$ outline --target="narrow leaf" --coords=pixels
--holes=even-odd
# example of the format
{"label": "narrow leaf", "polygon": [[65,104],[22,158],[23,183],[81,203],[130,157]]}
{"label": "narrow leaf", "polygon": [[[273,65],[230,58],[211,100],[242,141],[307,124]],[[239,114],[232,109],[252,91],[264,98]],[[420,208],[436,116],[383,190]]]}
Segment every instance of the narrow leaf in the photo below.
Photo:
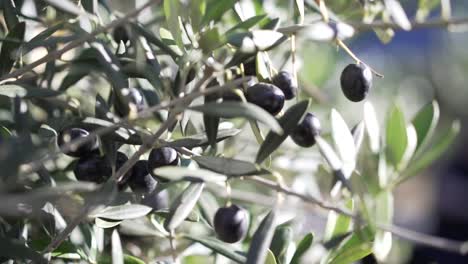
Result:
{"label": "narrow leaf", "polygon": [[14,40],[18,42],[3,42],[0,53],[0,75],[4,75],[10,72],[12,68],[17,57],[16,51],[22,42],[24,38],[26,23],[24,22],[20,22],[15,25],[13,29],[11,29],[5,37],[5,39]]}
{"label": "narrow leaf", "polygon": [[57,8],[65,12],[76,15],[81,15],[86,13],[77,5],[69,0],[44,0],[44,1]]}
{"label": "narrow leaf", "polygon": [[279,147],[287,137],[295,128],[304,115],[309,105],[310,101],[306,100],[307,101],[302,101],[290,107],[279,120],[279,124],[280,124],[283,130],[283,134],[279,135],[272,131],[268,133],[257,154],[256,163],[261,163]]}
{"label": "narrow leaf", "polygon": [[302,256],[304,255],[311,246],[313,241],[313,235],[312,233],[308,233],[299,243],[295,252],[291,260],[290,264],[300,264]]}
{"label": "narrow leaf", "polygon": [[410,22],[404,10],[399,1],[395,0],[386,0],[384,1],[386,8],[386,9],[390,14],[394,21],[403,29],[407,31],[411,30],[412,27]]}
{"label": "narrow leaf", "polygon": [[122,248],[120,237],[117,229],[113,229],[115,230],[112,233],[112,239],[111,237],[112,245],[112,263],[115,264],[123,264],[124,262],[124,260]]}
{"label": "narrow leaf", "polygon": [[377,117],[375,110],[373,106],[370,102],[365,102],[364,107],[364,123],[365,121],[366,130],[368,135],[370,148],[373,153],[378,153],[380,149],[380,132],[379,125]]}
{"label": "narrow leaf", "polygon": [[152,208],[143,205],[135,204],[125,204],[127,205],[114,206],[110,206],[98,212],[90,215],[92,217],[96,217],[113,220],[121,220],[137,218],[147,215],[148,213],[152,211]]}
{"label": "narrow leaf", "polygon": [[278,134],[282,134],[282,129],[280,125],[276,119],[270,114],[263,109],[253,104],[245,102],[223,102],[221,103],[212,102],[201,105],[195,106],[190,107],[191,110],[198,111],[208,115],[216,116],[226,118],[242,117],[246,118],[250,120],[256,120],[266,125]]}
{"label": "narrow leaf", "polygon": [[229,176],[238,176],[259,175],[268,173],[270,172],[253,163],[245,161],[227,158],[222,157],[200,156],[192,157],[200,166],[218,173]]}
{"label": "narrow leaf", "polygon": [[332,109],[331,114],[331,121],[332,137],[341,160],[343,164],[342,169],[344,173],[346,178],[349,178],[356,165],[356,149],[353,137],[346,123],[340,114],[334,109]]}
{"label": "narrow leaf", "polygon": [[405,172],[405,177],[401,180],[403,180],[411,176],[415,175],[428,166],[442,155],[449,147],[453,142],[460,131],[461,126],[460,121],[457,120],[452,123],[452,125],[450,128],[444,135],[440,136],[430,149],[426,152],[422,154],[415,160],[411,162],[408,168]]}
{"label": "narrow leaf", "polygon": [[438,104],[435,100],[421,109],[412,120],[412,124],[416,130],[417,136],[417,145],[416,149],[418,149],[426,143],[432,136],[437,125],[440,115],[440,109]]}
{"label": "narrow leaf", "polygon": [[259,264],[264,263],[267,257],[268,249],[271,243],[274,234],[276,217],[276,212],[274,208],[268,215],[266,215],[255,232],[253,236],[247,256],[246,264]]}
{"label": "narrow leaf", "polygon": [[[201,133],[184,138],[165,143],[164,146],[177,147],[182,147],[191,148],[208,145],[208,140],[206,134],[207,133]],[[217,138],[217,142],[219,142],[226,139],[234,136],[238,134],[242,130],[236,129],[223,129],[218,131]]]}
{"label": "narrow leaf", "polygon": [[170,213],[164,224],[167,230],[173,230],[179,226],[191,212],[195,206],[204,188],[205,184],[198,182],[193,182],[179,195],[173,203],[170,209]]}
{"label": "narrow leaf", "polygon": [[386,133],[387,157],[394,166],[398,167],[403,158],[406,149],[408,144],[407,133],[404,115],[398,106],[394,105],[390,112],[387,122]]}
{"label": "narrow leaf", "polygon": [[204,238],[194,237],[196,236],[185,235],[184,237],[195,242],[197,242],[214,251],[215,252],[220,254],[238,263],[245,263],[246,259],[246,258],[243,253],[238,252],[236,249],[229,244],[223,242],[212,238],[210,237]]}
{"label": "narrow leaf", "polygon": [[166,179],[172,181],[186,181],[201,182],[199,181],[208,182],[223,182],[227,180],[226,176],[208,170],[202,169],[192,169],[187,167],[171,166],[163,166],[165,167],[156,168],[153,173],[158,176]]}
{"label": "narrow leaf", "polygon": [[211,1],[212,5],[208,8],[207,7],[206,12],[202,19],[201,24],[203,26],[207,25],[209,22],[213,21],[217,21],[221,19],[224,14],[225,13],[229,10],[234,7],[235,3],[239,0],[225,0],[221,1]]}

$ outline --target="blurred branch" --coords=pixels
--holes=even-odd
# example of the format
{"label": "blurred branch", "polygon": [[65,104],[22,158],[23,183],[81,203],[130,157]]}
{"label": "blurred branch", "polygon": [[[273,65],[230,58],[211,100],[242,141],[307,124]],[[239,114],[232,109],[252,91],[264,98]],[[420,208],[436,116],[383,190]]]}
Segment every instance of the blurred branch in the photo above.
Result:
{"label": "blurred branch", "polygon": [[112,126],[99,128],[94,131],[90,132],[88,136],[71,141],[64,145],[58,150],[41,159],[34,160],[29,163],[22,166],[22,174],[28,174],[37,171],[46,161],[54,159],[62,153],[70,150],[72,146],[79,146],[87,143],[93,140],[97,136],[101,136],[114,131],[120,127],[132,124],[132,123],[143,119],[152,117],[152,113],[175,106],[175,105],[191,101],[201,96],[218,92],[229,90],[238,85],[251,80],[251,77],[243,77],[235,80],[229,83],[219,86],[215,86],[207,88],[201,91],[195,91],[185,96],[168,101],[164,101],[157,105],[148,108],[138,113],[137,117],[130,120],[128,116]]}
{"label": "blurred branch", "polygon": [[[392,225],[384,225],[376,223],[377,228],[390,232],[394,235],[408,241],[419,244],[447,251],[454,252],[458,254],[464,255],[468,254],[468,242],[462,242],[425,234],[414,231],[404,228]],[[300,198],[303,202],[312,204],[328,210],[334,211],[342,215],[348,216],[358,222],[364,220],[359,216],[348,212],[340,208],[328,205],[317,199],[294,191],[289,188],[282,186],[273,181],[268,180],[258,176],[250,176],[245,178],[247,179],[288,195]]]}
{"label": "blurred branch", "polygon": [[[442,19],[430,20],[423,22],[418,22],[414,21],[411,23],[412,29],[435,28],[444,28],[452,26],[463,25],[468,25],[468,17],[463,18],[458,18],[446,19],[448,20]],[[345,22],[352,26],[358,31],[369,31],[375,29],[385,29],[389,28],[397,30],[401,30],[401,27],[396,24],[397,23],[378,21],[374,21],[376,22],[369,23],[349,22]]]}
{"label": "blurred branch", "polygon": [[121,18],[115,20],[105,26],[98,29],[93,32],[82,37],[76,40],[71,42],[62,49],[53,51],[49,53],[41,58],[29,64],[10,73],[0,77],[0,81],[21,76],[23,74],[30,71],[39,66],[50,61],[58,58],[67,52],[77,47],[94,38],[98,35],[106,32],[128,21],[132,18],[136,16],[147,8],[154,4],[158,3],[162,0],[150,0],[150,1],[138,8],[131,11]]}

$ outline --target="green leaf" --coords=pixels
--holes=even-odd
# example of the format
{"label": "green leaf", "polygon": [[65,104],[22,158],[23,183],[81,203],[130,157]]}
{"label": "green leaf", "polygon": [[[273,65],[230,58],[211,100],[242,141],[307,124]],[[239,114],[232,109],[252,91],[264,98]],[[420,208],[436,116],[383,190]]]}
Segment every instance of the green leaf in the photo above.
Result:
{"label": "green leaf", "polygon": [[379,125],[376,113],[374,108],[372,104],[368,101],[364,103],[364,120],[369,140],[369,144],[370,148],[373,153],[378,153],[380,149],[380,132]]}
{"label": "green leaf", "polygon": [[[0,75],[4,75],[10,72],[16,60],[17,56],[16,52],[20,44],[13,42],[3,42],[0,53]],[[20,22],[15,25],[13,29],[9,31],[5,38],[11,40],[16,40],[22,42],[24,38],[26,23],[24,22]]]}
{"label": "green leaf", "polygon": [[190,8],[190,13],[189,11],[190,18],[194,32],[200,32],[201,26],[201,22],[205,13],[206,7],[206,0],[192,0],[189,2]]}
{"label": "green leaf", "polygon": [[307,251],[311,246],[313,241],[313,235],[312,233],[308,233],[299,243],[293,256],[290,262],[290,264],[297,264],[301,263],[301,259],[302,257]]}
{"label": "green leaf", "polygon": [[[185,221],[194,222],[199,222],[200,220],[200,216],[198,212],[196,211],[195,211],[190,212],[190,213],[185,220]],[[168,217],[170,212],[169,211],[168,209],[161,209],[156,211],[153,213],[161,217],[166,218]]]}
{"label": "green leaf", "polygon": [[342,169],[344,174],[346,178],[350,177],[355,167],[356,163],[356,149],[353,137],[346,123],[338,111],[332,108],[331,115],[331,123],[332,137],[339,155],[342,162]]}
{"label": "green leaf", "polygon": [[266,174],[270,173],[270,172],[253,163],[245,161],[228,158],[221,157],[203,156],[197,156],[192,158],[194,160],[202,167],[224,175],[231,176],[242,176],[257,175]]}
{"label": "green leaf", "polygon": [[225,118],[229,118],[242,117],[246,118],[250,120],[255,120],[261,122],[266,125],[274,131],[279,134],[283,132],[281,127],[277,120],[270,114],[263,109],[253,104],[245,102],[221,102],[223,103],[210,102],[202,105],[192,106],[189,108],[192,110],[201,112],[205,114]]}
{"label": "green leaf", "polygon": [[173,230],[179,226],[188,216],[195,206],[204,188],[205,184],[198,182],[193,182],[180,194],[172,204],[170,209],[170,213],[164,224],[167,231],[168,230]]}
{"label": "green leaf", "polygon": [[182,30],[181,30],[179,21],[180,3],[179,1],[168,0],[164,0],[163,9],[164,7],[164,12],[166,19],[167,25],[171,33],[172,37],[174,37],[175,42],[180,49],[183,50],[184,45],[182,39]]}
{"label": "green leaf", "polygon": [[266,257],[267,259],[268,249],[270,245],[274,234],[276,218],[277,215],[275,209],[271,210],[264,218],[255,232],[252,238],[247,256],[246,264],[260,264],[265,263]]}
{"label": "green leaf", "polygon": [[428,151],[418,156],[418,158],[413,161],[411,161],[408,167],[405,171],[403,177],[399,180],[400,182],[412,176],[418,174],[422,170],[431,164],[443,154],[449,147],[453,142],[460,131],[461,126],[460,121],[456,120],[452,124],[449,130],[439,137],[436,141]]}
{"label": "green leaf", "polygon": [[119,234],[117,229],[114,229],[111,236],[112,252],[112,263],[115,264],[123,264],[124,262],[124,260],[122,246]]}
{"label": "green leaf", "polygon": [[238,263],[244,263],[246,262],[246,258],[243,253],[238,252],[235,248],[231,245],[210,237],[205,238],[201,238],[189,235],[185,235],[184,237],[195,242],[197,242],[218,253]]}
{"label": "green leaf", "polygon": [[176,48],[174,48],[165,44],[162,40],[157,37],[151,32],[144,28],[140,25],[135,23],[131,23],[132,27],[132,29],[136,31],[136,33],[142,36],[150,43],[158,47],[164,52],[171,56],[174,60],[175,59],[182,55],[182,53],[180,49]]}
{"label": "green leaf", "polygon": [[433,10],[440,5],[441,1],[439,0],[419,0],[418,3],[418,8],[416,14],[416,21],[420,22],[420,23],[425,21],[426,19],[430,14],[432,10]]}
{"label": "green leaf", "polygon": [[115,124],[109,121],[97,118],[91,117],[87,117],[80,121],[77,125],[86,129],[91,130],[101,129],[102,128],[114,127],[116,128],[113,129],[103,137],[108,137],[113,140],[121,142],[128,144],[133,144],[137,145],[142,144],[141,138],[136,134],[136,132],[129,129],[125,129],[121,127],[116,127]]}
{"label": "green leaf", "polygon": [[280,44],[287,39],[285,35],[277,31],[269,30],[254,30],[249,32],[235,33],[228,36],[228,43],[238,48],[240,52],[247,53],[255,53],[259,51],[266,51],[271,49],[275,47]]}
{"label": "green leaf", "polygon": [[256,55],[255,59],[256,61],[256,69],[257,77],[259,80],[260,81],[267,82],[271,82],[272,76],[270,76],[270,71],[267,65],[267,58],[263,52],[258,52]]}
{"label": "green leaf", "polygon": [[387,11],[393,19],[395,22],[397,24],[403,29],[407,31],[411,30],[412,27],[410,22],[404,10],[399,1],[395,0],[384,0],[385,6]]}
{"label": "green leaf", "polygon": [[12,0],[3,0],[2,3],[3,13],[6,24],[9,31],[13,30],[14,28],[19,22],[16,9],[15,2]]}
{"label": "green leaf", "polygon": [[204,218],[208,223],[210,226],[214,226],[213,221],[214,221],[214,217],[219,207],[220,207],[215,196],[211,193],[209,192],[205,192],[200,196],[199,203],[200,210]]}
{"label": "green leaf", "polygon": [[204,54],[209,54],[209,53],[225,44],[226,40],[225,35],[220,34],[219,29],[216,27],[209,29],[201,33],[200,34],[199,44]]}
{"label": "green leaf", "polygon": [[171,181],[184,181],[201,182],[199,181],[206,182],[223,182],[227,180],[226,176],[208,170],[202,169],[192,169],[187,167],[171,166],[163,166],[165,167],[156,168],[153,172],[154,174]]}
{"label": "green leaf", "polygon": [[120,220],[113,220],[97,218],[95,220],[96,227],[97,226],[104,229],[111,228],[119,225],[122,221]]}
{"label": "green leaf", "polygon": [[173,54],[177,55],[176,57],[182,56],[184,54],[183,49],[180,48],[177,44],[171,32],[166,29],[161,27],[159,31],[161,39],[165,46],[168,46],[170,50],[171,49]]}
{"label": "green leaf", "polygon": [[417,145],[416,150],[420,149],[424,144],[428,142],[432,136],[437,125],[440,115],[440,111],[438,103],[435,100],[422,108],[416,115],[411,122],[416,130],[417,136]]}
{"label": "green leaf", "polygon": [[293,235],[293,231],[291,227],[287,225],[281,225],[276,228],[270,247],[271,252],[273,255],[273,259],[278,260],[278,263],[287,263],[287,251],[292,241]]}
{"label": "green leaf", "polygon": [[352,133],[355,146],[356,150],[356,155],[358,155],[359,151],[360,148],[364,139],[365,131],[365,123],[361,121],[352,129]]}
{"label": "green leaf", "polygon": [[142,260],[136,257],[130,255],[126,255],[125,253],[124,258],[124,263],[127,264],[144,264],[146,263]]}
{"label": "green leaf", "polygon": [[26,96],[27,92],[28,91],[24,88],[20,86],[16,85],[1,85],[0,88],[0,95],[12,98],[18,97],[22,97]]}
{"label": "green leaf", "polygon": [[331,251],[326,263],[331,264],[346,264],[353,263],[358,260],[359,260],[372,253],[372,244],[370,241],[372,240],[370,228],[367,227],[357,231],[350,236],[347,236],[345,240],[341,242],[337,248]]}
{"label": "green leaf", "polygon": [[398,106],[394,105],[390,112],[390,114],[387,121],[386,132],[387,157],[394,166],[398,167],[404,156],[406,149],[408,145],[407,130],[404,116],[401,110]]}
{"label": "green leaf", "polygon": [[[381,224],[387,225],[392,223],[394,203],[393,200],[393,194],[389,191],[386,191],[379,193],[375,199],[375,207],[376,213],[375,218],[375,222]],[[392,235],[390,232],[382,230],[377,230],[375,236],[373,247],[373,253],[376,259],[381,262],[385,262],[386,259],[391,250],[392,246]]]}
{"label": "green leaf", "polygon": [[304,115],[309,105],[310,101],[304,100],[290,107],[279,120],[279,124],[280,124],[283,130],[283,134],[279,135],[272,131],[268,133],[257,154],[256,159],[256,163],[261,163],[272,153],[278,148],[287,137],[295,128]]}
{"label": "green leaf", "polygon": [[256,16],[250,17],[250,18],[246,20],[239,23],[230,29],[225,33],[225,35],[229,35],[238,30],[247,30],[259,23],[264,19],[265,19],[266,15],[258,15]]}
{"label": "green leaf", "polygon": [[[350,231],[351,225],[351,218],[347,216],[341,215],[333,211],[329,211],[324,237],[324,240],[330,240],[339,236],[345,234]],[[353,211],[354,207],[354,203],[353,199],[348,199],[345,204],[345,207],[351,211]]]}
{"label": "green leaf", "polygon": [[299,15],[298,22],[298,24],[303,24],[304,20],[304,0],[295,0],[296,6],[295,4],[295,9]]}
{"label": "green leaf", "polygon": [[340,184],[339,186],[340,188],[343,183],[347,189],[351,191],[352,189],[351,184],[345,174],[343,173],[342,168],[342,162],[336,153],[333,149],[322,137],[316,135],[315,140],[320,152],[323,158],[325,159],[332,170],[334,175],[340,182],[336,184]]}
{"label": "green leaf", "polygon": [[234,7],[235,3],[239,0],[227,0],[219,1],[215,0],[217,1],[211,1],[209,6],[210,7],[206,9],[206,12],[202,19],[201,23],[201,27],[205,26],[206,25],[210,22],[212,21],[216,22],[220,20],[227,11]]}
{"label": "green leaf", "polygon": [[[207,133],[201,133],[184,138],[165,143],[163,146],[178,147],[194,148],[195,147],[205,146],[208,145],[208,140],[206,134]],[[231,137],[232,137],[238,134],[241,130],[237,129],[223,129],[218,131],[217,138],[217,142],[219,142]]]}
{"label": "green leaf", "polygon": [[46,2],[55,7],[61,10],[70,14],[77,15],[81,15],[86,13],[77,5],[69,0],[43,0]]}
{"label": "green leaf", "polygon": [[268,249],[267,252],[266,259],[264,263],[267,264],[277,264],[275,256],[272,252],[272,251]]}
{"label": "green leaf", "polygon": [[102,210],[91,215],[91,217],[108,219],[113,220],[121,220],[137,218],[144,216],[151,212],[152,208],[143,205],[135,204],[124,204],[126,205],[114,206],[109,206]]}

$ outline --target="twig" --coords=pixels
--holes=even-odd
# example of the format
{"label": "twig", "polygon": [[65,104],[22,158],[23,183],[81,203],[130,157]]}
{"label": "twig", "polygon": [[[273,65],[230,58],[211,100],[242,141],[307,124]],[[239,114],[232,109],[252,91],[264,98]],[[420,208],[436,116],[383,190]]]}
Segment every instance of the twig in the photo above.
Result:
{"label": "twig", "polygon": [[124,23],[132,18],[136,16],[141,12],[152,5],[160,2],[162,0],[150,0],[145,4],[138,8],[130,12],[121,18],[113,21],[105,26],[96,30],[95,31],[80,38],[76,40],[71,42],[60,50],[56,50],[51,52],[39,59],[23,67],[1,77],[0,76],[0,81],[21,76],[23,74],[30,71],[39,66],[50,61],[60,57],[65,53],[79,46],[92,39],[98,35],[106,32],[113,28],[118,26]]}
{"label": "twig", "polygon": [[[376,223],[377,228],[390,232],[394,235],[408,241],[427,246],[464,255],[468,254],[468,242],[462,242],[443,238],[421,233],[404,228],[392,225],[385,225]],[[257,176],[250,176],[245,178],[251,180],[257,183],[278,191],[282,192],[288,195],[298,197],[303,201],[320,207],[324,209],[331,210],[343,215],[347,216],[357,221],[362,221],[362,219],[358,216],[348,212],[340,208],[328,205],[327,205],[322,201],[316,199],[293,191],[287,187],[281,186],[276,183]]]}
{"label": "twig", "polygon": [[[468,25],[468,16],[463,18],[454,18],[446,20],[444,19],[428,20],[424,22],[420,22],[414,21],[411,22],[412,30],[416,29],[439,28],[445,28],[450,26],[463,25]],[[388,28],[396,30],[402,30],[400,26],[395,23],[391,22],[376,21],[371,23],[351,22],[345,22],[352,26],[358,31],[369,31],[375,29],[386,29]]]}
{"label": "twig", "polygon": [[[344,50],[358,63],[365,63],[356,56],[347,46],[342,40],[338,39],[336,39],[337,44]],[[372,68],[366,64],[369,69],[377,76],[383,79],[384,75],[376,71]]]}
{"label": "twig", "polygon": [[357,216],[343,209],[334,206],[328,205],[322,201],[312,197],[302,194],[296,192],[284,186],[282,186],[277,183],[273,181],[268,180],[258,176],[249,176],[245,178],[259,184],[260,184],[277,191],[282,192],[287,195],[294,196],[299,198],[305,202],[310,203],[324,209],[334,211],[342,215],[348,216],[354,218]]}
{"label": "twig", "polygon": [[184,97],[174,99],[170,101],[164,101],[159,104],[144,110],[138,113],[137,117],[131,120],[127,117],[112,126],[99,128],[89,134],[88,136],[71,141],[61,147],[58,151],[50,153],[44,158],[33,161],[27,164],[23,165],[22,174],[28,174],[36,171],[47,161],[55,158],[62,153],[69,151],[72,146],[79,146],[87,143],[93,140],[97,136],[102,136],[115,130],[122,126],[127,125],[142,119],[151,117],[151,114],[157,111],[168,108],[187,101],[190,101],[201,96],[218,92],[232,89],[232,87],[251,80],[251,77],[243,77],[221,86],[216,86],[210,87],[201,91],[197,91],[189,94]]}

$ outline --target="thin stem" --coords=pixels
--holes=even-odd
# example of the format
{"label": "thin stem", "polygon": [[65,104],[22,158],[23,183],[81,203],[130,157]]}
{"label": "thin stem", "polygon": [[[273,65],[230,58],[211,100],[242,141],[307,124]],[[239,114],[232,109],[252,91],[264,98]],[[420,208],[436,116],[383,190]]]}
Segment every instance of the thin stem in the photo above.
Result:
{"label": "thin stem", "polygon": [[159,104],[144,110],[138,113],[137,117],[131,120],[127,117],[123,119],[119,122],[108,127],[99,128],[92,132],[90,132],[88,136],[71,141],[64,145],[57,151],[50,153],[44,158],[36,160],[24,165],[22,169],[22,174],[28,174],[37,171],[46,161],[54,159],[60,155],[61,153],[69,151],[72,146],[79,146],[92,141],[97,136],[102,136],[115,130],[122,126],[130,125],[139,120],[152,117],[152,113],[172,107],[178,104],[184,104],[193,100],[201,96],[218,92],[232,89],[232,87],[251,80],[251,77],[243,77],[235,80],[231,83],[220,86],[215,86],[205,89],[202,91],[196,91],[189,94],[184,97],[174,99],[170,101],[164,101]]}
{"label": "thin stem", "polygon": [[175,238],[174,230],[171,230],[170,232],[169,239],[171,250],[171,252],[174,263],[177,263],[176,244],[175,246],[174,236]]}
{"label": "thin stem", "polygon": [[[404,228],[392,225],[385,225],[377,223],[375,227],[390,232],[394,235],[408,241],[427,246],[464,255],[468,254],[468,242],[462,242],[429,235],[421,233]],[[348,212],[340,208],[328,205],[321,201],[311,197],[295,192],[288,188],[280,186],[276,183],[257,176],[251,176],[245,178],[275,190],[280,191],[288,195],[300,198],[303,202],[315,205],[325,209],[334,211],[342,215],[347,216],[357,221],[362,221],[362,219],[358,216]]]}
{"label": "thin stem", "polygon": [[[361,63],[365,63],[356,56],[347,46],[342,40],[338,39],[336,39],[337,44],[351,56],[358,64]],[[380,73],[376,71],[372,68],[366,64],[372,72],[377,76],[381,78],[382,78],[385,76]]]}
{"label": "thin stem", "polygon": [[53,51],[49,53],[41,58],[23,67],[1,77],[0,76],[0,81],[21,76],[23,74],[30,71],[39,66],[50,61],[60,57],[65,53],[77,47],[94,38],[98,35],[106,32],[113,28],[118,26],[128,21],[132,18],[136,16],[144,10],[152,5],[160,2],[162,0],[150,0],[145,4],[138,8],[130,12],[123,17],[119,19],[113,21],[105,26],[98,29],[93,32],[71,42],[62,49]]}
{"label": "thin stem", "polygon": [[[296,63],[296,36],[297,35],[293,34],[291,36],[291,54],[292,70],[294,86],[297,87],[298,87],[298,81]],[[299,101],[299,96],[296,97],[297,101],[298,103]]]}
{"label": "thin stem", "polygon": [[[429,20],[423,22],[411,21],[412,30],[416,29],[431,28],[445,28],[451,26],[464,25],[468,25],[468,17],[461,18],[441,19]],[[358,31],[369,31],[375,29],[386,29],[388,28],[396,30],[402,30],[400,26],[392,22],[376,21],[371,23],[351,22],[346,22],[354,27]]]}

